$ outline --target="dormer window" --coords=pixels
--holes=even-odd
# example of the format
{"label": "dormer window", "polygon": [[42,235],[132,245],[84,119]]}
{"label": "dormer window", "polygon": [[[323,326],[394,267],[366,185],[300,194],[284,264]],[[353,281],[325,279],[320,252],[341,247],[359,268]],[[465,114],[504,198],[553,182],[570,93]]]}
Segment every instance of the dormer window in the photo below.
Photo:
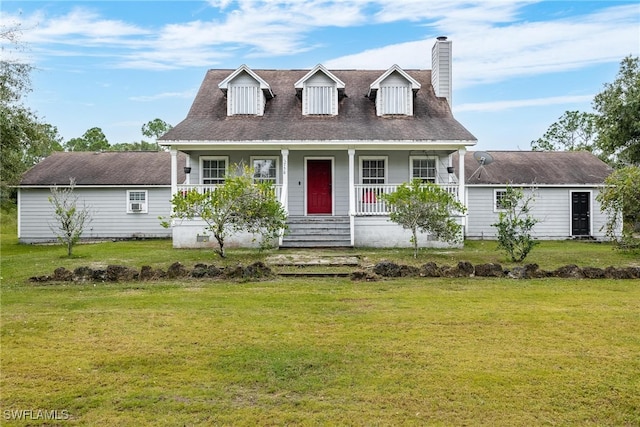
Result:
{"label": "dormer window", "polygon": [[264,98],[260,96],[261,94],[259,86],[256,81],[242,81],[246,79],[235,79],[240,81],[238,81],[228,85],[227,99],[228,105],[228,115],[246,114],[253,115],[262,115],[264,108]]}
{"label": "dormer window", "polygon": [[344,95],[345,84],[330,72],[323,66],[319,64],[295,84],[297,95],[302,99],[302,115],[338,115],[338,102]]}
{"label": "dormer window", "polygon": [[274,97],[270,87],[266,82],[250,69],[246,65],[242,65],[218,85],[220,89],[224,92],[227,100],[227,116],[240,115],[252,115],[263,116],[267,100]]}
{"label": "dormer window", "polygon": [[370,89],[368,95],[369,99],[375,100],[376,112],[378,116],[391,115],[398,115],[413,116],[413,104],[414,94],[420,89],[421,85],[398,66],[394,65],[370,85]]}

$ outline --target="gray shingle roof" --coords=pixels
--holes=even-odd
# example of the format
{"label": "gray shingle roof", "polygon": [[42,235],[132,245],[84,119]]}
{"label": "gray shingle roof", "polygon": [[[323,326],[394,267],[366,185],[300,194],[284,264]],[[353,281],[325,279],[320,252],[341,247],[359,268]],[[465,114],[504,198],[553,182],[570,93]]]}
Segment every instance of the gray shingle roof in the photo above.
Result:
{"label": "gray shingle roof", "polygon": [[[581,151],[550,152],[534,151],[486,151],[493,157],[493,162],[482,167],[474,158],[474,151],[467,151],[465,157],[465,176],[467,184],[491,184],[504,185],[508,183],[515,184],[563,185],[580,184],[602,184],[607,176],[614,170],[592,153]],[[455,173],[458,175],[456,154],[454,160]]]}
{"label": "gray shingle roof", "polygon": [[[170,153],[166,152],[56,152],[43,160],[25,173],[21,181],[21,186],[37,186],[68,185],[71,178],[75,178],[77,186],[105,185],[171,185],[171,164]],[[178,167],[178,182],[184,182],[184,174],[182,167]],[[185,157],[179,154],[178,165],[185,165]]]}
{"label": "gray shingle roof", "polygon": [[386,70],[329,70],[345,84],[346,97],[339,102],[339,114],[335,116],[303,116],[301,102],[293,85],[306,74],[309,70],[252,70],[270,85],[275,97],[267,102],[264,116],[227,116],[226,100],[217,85],[235,70],[218,70],[208,71],[186,118],[160,139],[166,141],[289,141],[322,140],[339,141],[346,140],[365,141],[369,140],[388,141],[476,141],[475,137],[454,118],[445,99],[436,97],[431,86],[431,70],[404,70],[422,85],[414,100],[414,117],[380,117],[376,115],[375,102],[366,97],[370,85]]}

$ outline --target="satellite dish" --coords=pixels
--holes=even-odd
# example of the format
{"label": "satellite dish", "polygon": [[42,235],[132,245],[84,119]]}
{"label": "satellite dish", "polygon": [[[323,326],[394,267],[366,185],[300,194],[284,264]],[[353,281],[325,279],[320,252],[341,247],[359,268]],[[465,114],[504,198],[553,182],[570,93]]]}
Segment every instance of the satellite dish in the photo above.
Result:
{"label": "satellite dish", "polygon": [[488,153],[483,151],[478,151],[473,153],[473,158],[477,161],[479,165],[477,169],[473,172],[469,178],[469,181],[477,172],[477,179],[479,180],[481,176],[481,173],[485,166],[491,164],[494,160],[492,156]]}
{"label": "satellite dish", "polygon": [[489,153],[482,151],[476,151],[478,152],[474,152],[473,156],[476,161],[481,165],[479,166],[484,166],[492,163],[493,162],[493,158]]}

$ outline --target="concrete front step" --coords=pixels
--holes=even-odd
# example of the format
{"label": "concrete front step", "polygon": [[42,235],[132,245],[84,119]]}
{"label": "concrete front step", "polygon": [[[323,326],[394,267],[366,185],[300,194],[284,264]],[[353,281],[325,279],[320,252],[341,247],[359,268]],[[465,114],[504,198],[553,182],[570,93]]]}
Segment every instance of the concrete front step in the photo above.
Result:
{"label": "concrete front step", "polygon": [[350,226],[350,222],[349,217],[323,216],[308,216],[304,217],[291,217],[287,220],[289,229],[284,237],[281,248],[303,248],[322,247],[326,248],[335,247],[351,247]]}
{"label": "concrete front step", "polygon": [[284,240],[280,248],[284,249],[301,248],[328,248],[341,247],[343,248],[352,247],[350,240],[344,241],[331,240],[327,241],[315,241],[311,240],[297,241],[290,241]]}
{"label": "concrete front step", "polygon": [[265,263],[274,270],[275,274],[285,277],[348,277],[360,266],[360,255],[348,253],[340,253],[317,251],[310,253],[305,253],[302,251],[288,253],[285,251],[278,254],[271,255],[265,259]]}
{"label": "concrete front step", "polygon": [[282,272],[276,273],[282,277],[348,277],[352,274],[348,272],[307,272],[301,271],[303,272]]}

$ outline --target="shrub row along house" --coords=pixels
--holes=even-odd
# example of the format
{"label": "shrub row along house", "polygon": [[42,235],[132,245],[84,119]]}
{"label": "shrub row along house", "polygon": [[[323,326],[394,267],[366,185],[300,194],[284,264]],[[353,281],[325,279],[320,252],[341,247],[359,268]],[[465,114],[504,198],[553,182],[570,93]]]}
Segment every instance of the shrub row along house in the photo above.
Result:
{"label": "shrub row along house", "polygon": [[[534,153],[496,155],[495,171],[510,171],[511,177],[502,174],[489,181],[474,181],[478,164],[466,149],[476,144],[476,138],[453,117],[451,108],[452,42],[440,36],[432,48],[432,70],[404,70],[395,64],[386,70],[329,70],[321,64],[310,70],[254,70],[244,65],[235,70],[209,70],[186,118],[159,140],[169,153],[89,153],[87,159],[99,159],[85,170],[95,170],[97,177],[84,177],[73,164],[89,160],[72,158],[76,153],[58,153],[26,173],[20,188],[19,231],[21,241],[30,242],[53,239],[37,219],[47,212],[46,186],[67,184],[71,176],[76,179],[77,188],[97,210],[88,238],[172,235],[174,248],[210,246],[202,220],[174,221],[170,232],[160,228],[157,216],[170,216],[170,195],[191,190],[210,191],[222,183],[233,165],[247,165],[255,169],[255,179],[271,181],[288,216],[288,233],[277,243],[282,247],[327,246],[367,246],[386,247],[409,246],[410,233],[389,220],[389,208],[379,195],[393,192],[400,184],[416,178],[439,185],[470,207],[467,215],[456,216],[470,238],[495,236],[490,226],[497,218],[494,200],[506,183],[543,185],[549,174],[521,175],[523,168],[506,168],[506,163]],[[583,154],[584,170],[597,166],[597,172],[587,179],[566,174],[556,178],[568,181],[549,183],[564,188],[567,199],[587,193],[589,206],[589,227],[578,230],[557,220],[540,237],[561,238],[584,234],[597,236],[595,193],[610,170],[594,156]],[[227,242],[227,246],[252,246],[252,236],[236,235]],[[553,199],[540,198],[553,204],[541,211],[548,217],[560,207],[559,193]],[[443,246],[442,242],[421,235],[421,246]],[[143,181],[139,177],[155,168],[156,178]],[[567,203],[563,210],[568,225],[573,208]],[[590,188],[584,191],[570,190],[571,185]],[[565,158],[563,167],[571,167],[573,159]],[[46,169],[62,174],[47,177]],[[52,166],[52,161],[68,163]],[[487,164],[483,173],[492,172]],[[97,173],[103,162],[105,171]],[[559,167],[549,162],[548,168]]]}

